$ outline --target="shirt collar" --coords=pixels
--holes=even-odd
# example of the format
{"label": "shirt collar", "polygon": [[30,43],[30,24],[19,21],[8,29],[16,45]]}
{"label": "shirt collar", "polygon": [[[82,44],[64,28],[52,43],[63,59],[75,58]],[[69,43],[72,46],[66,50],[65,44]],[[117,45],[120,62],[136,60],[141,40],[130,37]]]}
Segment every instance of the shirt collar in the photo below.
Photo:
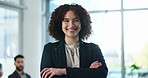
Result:
{"label": "shirt collar", "polygon": [[15,70],[21,75],[22,75],[26,73],[24,71],[20,72],[21,71]]}

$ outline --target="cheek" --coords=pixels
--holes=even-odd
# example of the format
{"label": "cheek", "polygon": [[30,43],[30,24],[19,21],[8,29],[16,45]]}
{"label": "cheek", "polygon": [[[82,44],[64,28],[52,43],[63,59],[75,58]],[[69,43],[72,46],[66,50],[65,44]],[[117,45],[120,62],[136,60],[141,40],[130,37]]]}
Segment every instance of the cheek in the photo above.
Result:
{"label": "cheek", "polygon": [[78,33],[80,33],[81,29],[81,25],[79,25]]}
{"label": "cheek", "polygon": [[62,28],[65,28],[66,24],[62,22]]}
{"label": "cheek", "polygon": [[62,30],[64,27],[64,23],[62,23]]}
{"label": "cheek", "polygon": [[21,65],[17,64],[16,63],[16,67],[19,67]]}
{"label": "cheek", "polygon": [[78,23],[75,25],[81,29],[81,23]]}
{"label": "cheek", "polygon": [[65,27],[62,23],[62,30],[66,28]]}
{"label": "cheek", "polygon": [[81,30],[81,24],[79,24],[78,28],[79,26],[79,30]]}
{"label": "cheek", "polygon": [[66,30],[66,26],[63,26],[62,24],[62,31],[65,32]]}

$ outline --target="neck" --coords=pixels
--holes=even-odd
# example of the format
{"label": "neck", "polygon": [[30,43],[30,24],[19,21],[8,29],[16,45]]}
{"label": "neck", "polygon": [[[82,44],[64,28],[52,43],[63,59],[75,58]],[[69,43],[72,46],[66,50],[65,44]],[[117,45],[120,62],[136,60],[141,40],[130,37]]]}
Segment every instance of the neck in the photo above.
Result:
{"label": "neck", "polygon": [[66,44],[70,45],[74,45],[78,43],[79,42],[79,38],[78,37],[74,38],[65,37],[65,40]]}
{"label": "neck", "polygon": [[23,74],[23,71],[19,71],[17,70],[18,73]]}

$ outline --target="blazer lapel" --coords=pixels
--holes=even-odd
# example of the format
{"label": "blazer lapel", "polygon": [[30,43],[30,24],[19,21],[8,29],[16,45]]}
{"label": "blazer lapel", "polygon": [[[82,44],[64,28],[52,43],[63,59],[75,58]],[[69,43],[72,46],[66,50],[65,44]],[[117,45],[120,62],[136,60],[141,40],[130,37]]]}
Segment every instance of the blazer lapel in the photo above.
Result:
{"label": "blazer lapel", "polygon": [[17,71],[14,72],[15,78],[21,78],[18,73]]}
{"label": "blazer lapel", "polygon": [[57,67],[63,67],[61,68],[67,67],[67,63],[65,49],[65,44],[64,40],[63,40],[59,41],[59,42],[57,54],[58,54],[58,60],[60,61],[57,61],[59,66]]}
{"label": "blazer lapel", "polygon": [[86,57],[85,48],[88,48],[86,47],[85,47],[84,43],[81,39],[79,42],[81,43],[79,43],[80,47],[79,51],[80,57],[80,68],[85,68],[86,66]]}

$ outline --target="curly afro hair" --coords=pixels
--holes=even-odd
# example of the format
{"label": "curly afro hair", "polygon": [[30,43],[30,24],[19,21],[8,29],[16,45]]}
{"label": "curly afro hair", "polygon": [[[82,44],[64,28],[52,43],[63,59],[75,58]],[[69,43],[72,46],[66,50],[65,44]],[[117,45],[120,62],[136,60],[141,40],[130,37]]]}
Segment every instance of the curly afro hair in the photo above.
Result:
{"label": "curly afro hair", "polygon": [[65,35],[63,31],[62,30],[62,22],[64,19],[65,14],[69,11],[71,10],[74,11],[79,18],[81,23],[81,29],[79,33],[79,39],[85,40],[86,39],[90,36],[92,31],[91,24],[93,22],[91,22],[89,13],[80,5],[76,4],[65,4],[63,5],[62,5],[55,9],[55,10],[52,14],[50,22],[48,26],[48,31],[50,36],[51,36],[57,40],[59,40],[64,39]]}

